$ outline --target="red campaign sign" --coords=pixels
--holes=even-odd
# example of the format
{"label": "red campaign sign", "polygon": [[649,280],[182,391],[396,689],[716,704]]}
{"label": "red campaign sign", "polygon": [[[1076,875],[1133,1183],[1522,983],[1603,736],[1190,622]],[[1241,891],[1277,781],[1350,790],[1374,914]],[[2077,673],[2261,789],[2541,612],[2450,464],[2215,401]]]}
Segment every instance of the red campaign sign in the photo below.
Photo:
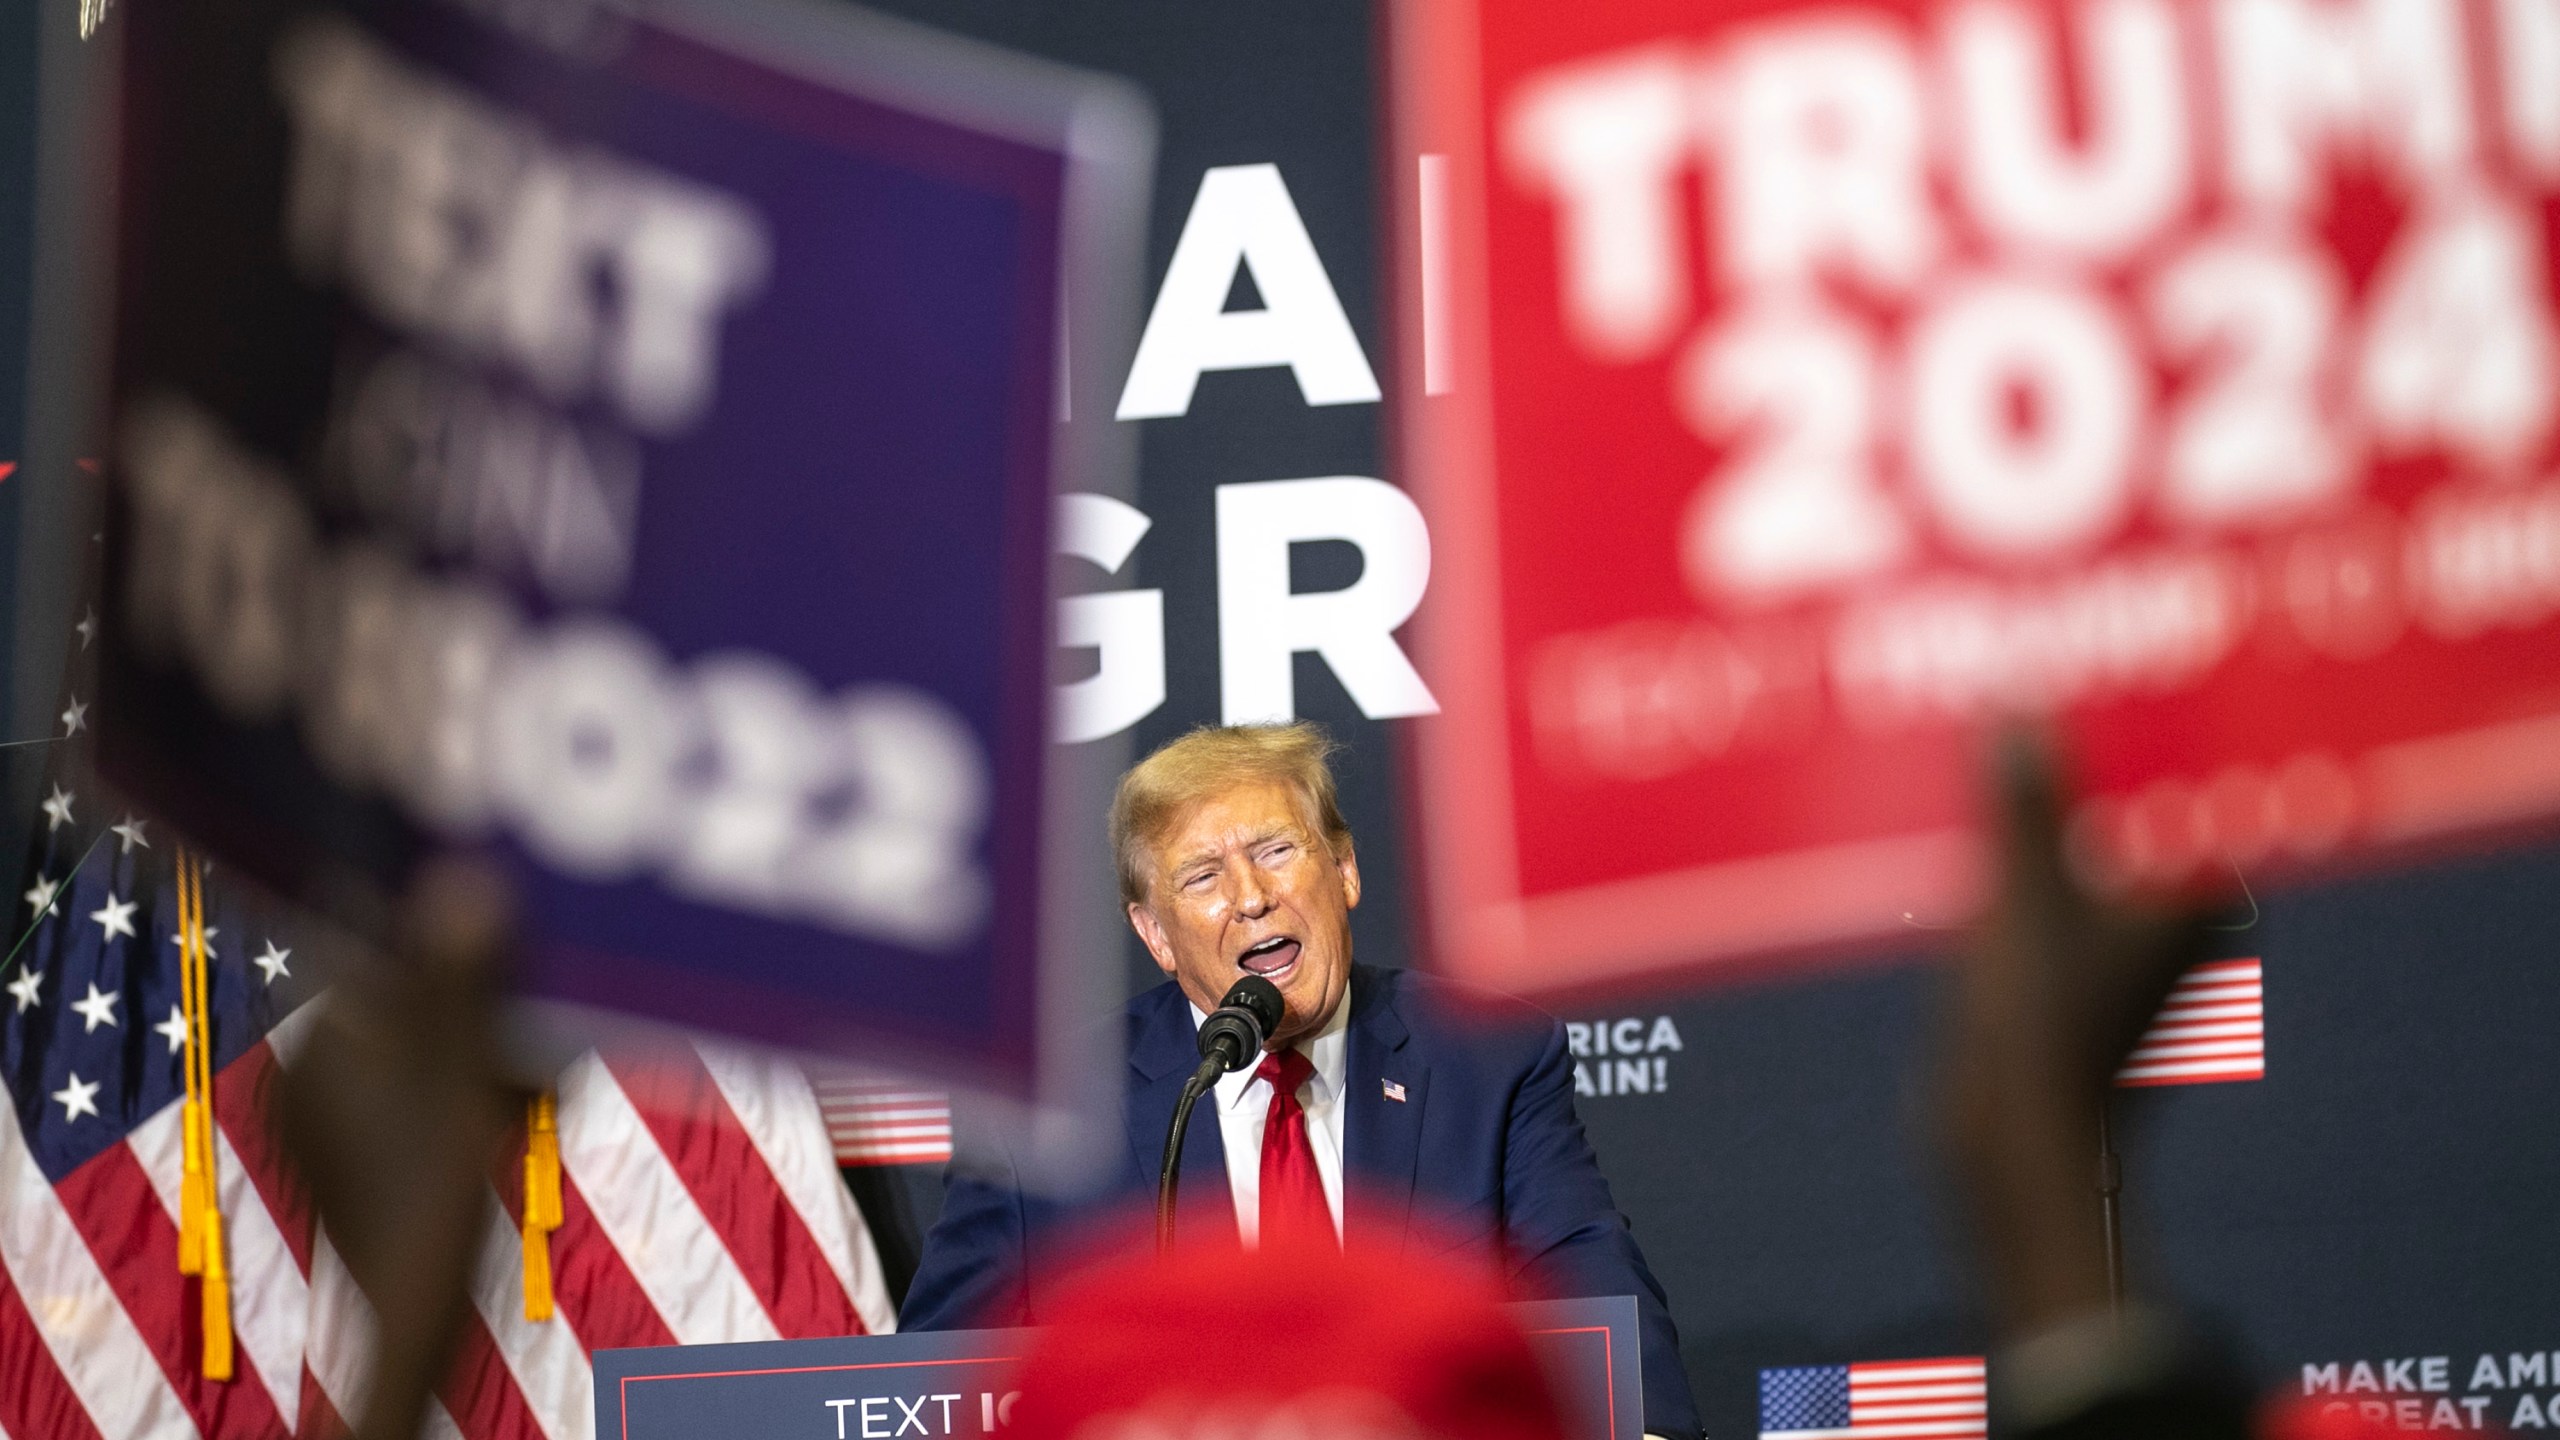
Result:
{"label": "red campaign sign", "polygon": [[1420,737],[1421,820],[1435,948],[1450,967],[1517,990],[1586,983],[1672,966],[1832,948],[1960,920],[1982,881],[1974,787],[1985,720],[2020,713],[2057,717],[2083,788],[2073,839],[2095,864],[2142,883],[2318,869],[2560,811],[2560,323],[2552,310],[2555,192],[2560,192],[2560,4],[2553,0],[1973,0],[1969,3],[1411,0],[1395,16],[1400,139],[1414,362],[1400,423],[1439,553],[1425,650],[1445,712]]}

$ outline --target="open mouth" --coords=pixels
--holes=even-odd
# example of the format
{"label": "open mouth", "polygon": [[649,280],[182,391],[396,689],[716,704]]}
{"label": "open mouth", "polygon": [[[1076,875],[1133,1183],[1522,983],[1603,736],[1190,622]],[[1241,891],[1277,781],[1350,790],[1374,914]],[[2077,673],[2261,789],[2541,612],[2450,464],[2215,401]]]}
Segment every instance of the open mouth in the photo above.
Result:
{"label": "open mouth", "polygon": [[1269,979],[1277,979],[1291,970],[1299,958],[1301,947],[1297,940],[1283,936],[1266,940],[1249,948],[1239,956],[1238,963],[1245,972]]}

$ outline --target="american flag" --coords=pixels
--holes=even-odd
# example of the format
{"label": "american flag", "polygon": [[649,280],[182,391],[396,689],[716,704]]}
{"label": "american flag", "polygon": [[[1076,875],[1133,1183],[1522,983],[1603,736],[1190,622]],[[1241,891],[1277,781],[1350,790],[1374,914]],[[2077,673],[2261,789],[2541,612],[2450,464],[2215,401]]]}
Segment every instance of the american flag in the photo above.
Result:
{"label": "american flag", "polygon": [[908,1082],[855,1071],[813,1069],[811,1080],[838,1164],[847,1168],[948,1162],[952,1146],[952,1121],[948,1094]]}
{"label": "american flag", "polygon": [[1897,1440],[1901,1437],[1925,1437],[1929,1440],[1982,1440],[1986,1433],[1985,1364],[1978,1356],[1761,1369],[1760,1373],[1760,1440]]}
{"label": "american flag", "polygon": [[[214,1161],[236,1357],[231,1379],[208,1379],[200,1280],[180,1276],[185,1048],[171,835],[107,806],[105,793],[86,779],[53,785],[38,837],[35,881],[4,934],[21,947],[0,973],[0,1311],[0,1438],[205,1436],[222,1440],[339,1434],[360,1390],[370,1314],[264,1123],[273,1090],[326,997],[312,995],[311,963],[288,934],[218,893],[206,903]],[[592,1434],[591,1349],[884,1332],[895,1323],[874,1247],[834,1161],[815,1090],[795,1064],[699,1044],[677,1053],[581,1056],[556,1082],[561,1214],[548,1238],[553,1318],[527,1319],[520,1141],[490,1188],[472,1312],[427,1432],[444,1440],[567,1440]]]}
{"label": "american flag", "polygon": [[2213,962],[2196,967],[2182,976],[2118,1073],[2119,1086],[2148,1086],[2260,1080],[2266,1073],[2262,960],[2249,958]]}

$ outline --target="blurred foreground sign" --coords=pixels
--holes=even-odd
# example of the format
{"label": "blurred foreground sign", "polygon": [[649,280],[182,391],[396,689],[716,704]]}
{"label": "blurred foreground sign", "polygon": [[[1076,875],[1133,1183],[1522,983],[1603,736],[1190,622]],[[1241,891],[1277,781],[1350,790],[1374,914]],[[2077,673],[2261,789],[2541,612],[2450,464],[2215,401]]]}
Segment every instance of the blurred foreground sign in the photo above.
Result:
{"label": "blurred foreground sign", "polygon": [[1067,811],[1045,739],[1053,493],[1120,486],[1061,416],[1068,345],[1108,335],[1142,214],[1148,122],[1116,89],[827,5],[395,3],[141,7],[126,11],[125,192],[109,450],[114,478],[100,728],[113,772],[188,830],[276,884],[360,919],[428,845],[484,846],[516,874],[526,927],[525,991],[538,998],[935,1069],[998,1096],[1031,1101],[1064,1069],[1050,1038],[1098,945],[1043,897],[1044,831]]}
{"label": "blurred foreground sign", "polygon": [[2325,865],[2560,810],[2560,333],[2552,303],[2553,196],[2560,195],[2560,5],[2548,0],[1973,0],[1969,3],[1410,0],[1397,19],[1401,173],[1423,218],[1405,317],[1421,379],[1404,428],[1437,546],[1428,671],[1447,712],[1421,740],[1434,931],[1451,966],[1512,987],[1582,983],[1660,966],[1867,940],[1960,919],[1979,882],[1972,795],[1982,722],[2016,712],[2059,716],[2088,795],[2075,829],[2090,858],[2142,881]]}

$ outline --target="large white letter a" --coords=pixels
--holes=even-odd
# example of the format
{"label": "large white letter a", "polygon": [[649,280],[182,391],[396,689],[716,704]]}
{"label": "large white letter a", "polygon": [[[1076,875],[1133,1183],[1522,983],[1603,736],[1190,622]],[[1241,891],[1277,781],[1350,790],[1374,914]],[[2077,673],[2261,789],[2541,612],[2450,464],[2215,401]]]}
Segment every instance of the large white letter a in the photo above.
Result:
{"label": "large white letter a", "polygon": [[[1378,384],[1275,164],[1213,167],[1206,172],[1177,243],[1140,343],[1116,414],[1121,420],[1185,415],[1202,372],[1288,365],[1308,406],[1379,401]],[[1223,309],[1239,263],[1248,266],[1265,308],[1230,312]]]}

